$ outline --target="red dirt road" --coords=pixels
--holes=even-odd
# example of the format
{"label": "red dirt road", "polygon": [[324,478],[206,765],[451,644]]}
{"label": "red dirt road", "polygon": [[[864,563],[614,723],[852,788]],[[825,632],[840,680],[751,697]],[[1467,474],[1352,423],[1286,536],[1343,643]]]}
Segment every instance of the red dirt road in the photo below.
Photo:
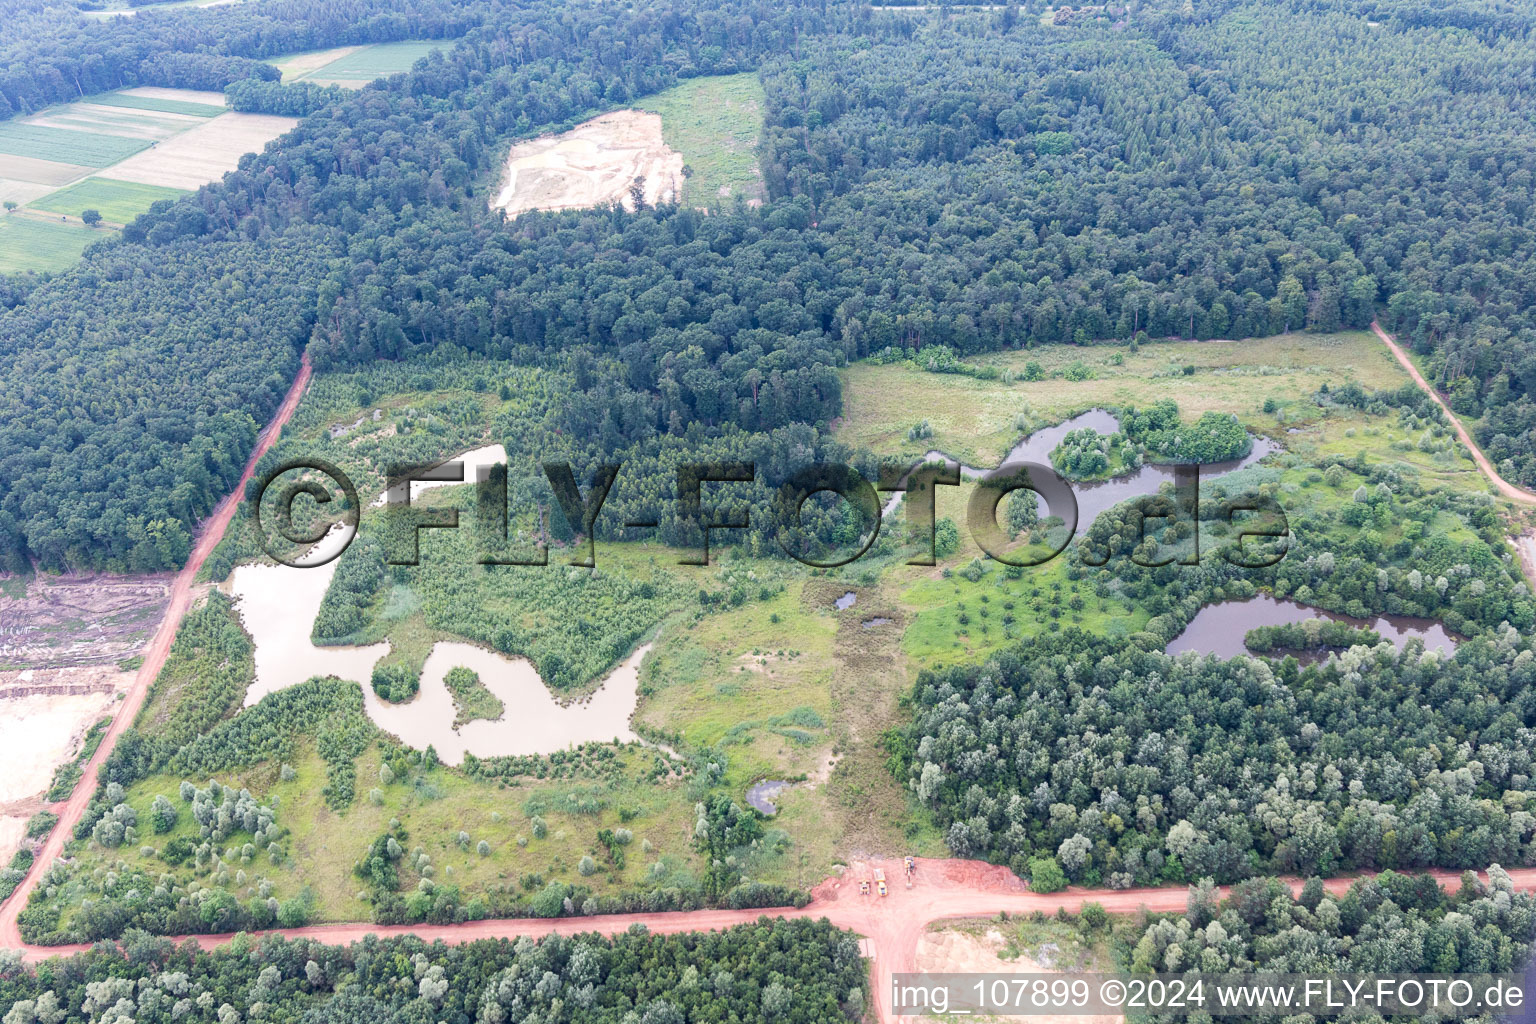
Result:
{"label": "red dirt road", "polygon": [[1381,328],[1377,322],[1373,321],[1371,327],[1417,384],[1443,411],[1460,439],[1470,452],[1475,462],[1483,474],[1507,498],[1520,504],[1536,505],[1536,494],[1510,483],[1501,477],[1457,417],[1435,389],[1429,384],[1396,341]]}
{"label": "red dirt road", "polygon": [[[722,929],[753,922],[761,916],[789,918],[821,918],[866,937],[873,952],[871,976],[872,997],[881,1021],[895,1020],[885,1011],[893,973],[915,971],[918,940],[932,923],[946,919],[1028,913],[1038,910],[1053,915],[1060,907],[1074,913],[1091,900],[1116,913],[1181,911],[1187,904],[1187,889],[1180,887],[1110,890],[1069,889],[1052,895],[1031,894],[1009,870],[977,861],[918,859],[914,888],[905,888],[903,862],[897,859],[855,864],[841,879],[829,879],[814,890],[812,903],[801,909],[719,910],[547,919],[503,919],[434,926],[384,926],[363,923],[313,926],[279,933],[343,945],[371,936],[414,935],[428,942],[440,940],[452,944],[488,938],[535,937],[588,933],[617,934],[638,923],[659,934]],[[857,895],[857,878],[869,878],[873,867],[882,867],[892,883],[889,897]],[[32,962],[89,948],[82,946],[24,947],[24,958]],[[1536,867],[1509,871],[1519,889],[1536,889]],[[233,935],[189,936],[205,949],[224,945]],[[1342,893],[1357,879],[1345,876],[1324,882],[1329,892]],[[1448,889],[1460,886],[1459,872],[1430,871]],[[1288,879],[1294,891],[1299,891],[1303,880]]]}
{"label": "red dirt road", "polygon": [[94,793],[98,770],[113,748],[119,735],[132,723],[142,705],[149,689],[164,663],[181,622],[190,607],[192,586],[197,572],[223,536],[234,515],[258,459],[268,451],[297,406],[311,375],[311,365],[306,353],[301,362],[300,371],[271,422],[261,433],[236,487],[218,503],[212,515],[200,525],[196,542],[183,569],[175,577],[165,615],[149,646],[143,652],[143,662],[130,689],[126,693],[104,737],[69,799],[51,808],[60,818],[21,884],[0,910],[0,948],[24,948],[16,920],[46,866],[58,857]]}

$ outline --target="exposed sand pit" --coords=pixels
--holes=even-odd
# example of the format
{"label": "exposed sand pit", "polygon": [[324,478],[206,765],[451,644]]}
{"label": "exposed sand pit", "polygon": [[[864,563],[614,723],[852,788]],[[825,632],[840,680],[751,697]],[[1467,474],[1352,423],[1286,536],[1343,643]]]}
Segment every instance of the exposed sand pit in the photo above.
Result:
{"label": "exposed sand pit", "polygon": [[[939,973],[1036,974],[1058,973],[1024,956],[1005,961],[998,955],[1004,945],[1004,936],[995,929],[989,929],[980,937],[953,928],[926,932],[919,939],[915,955],[917,971]],[[1125,1018],[1121,1015],[1043,1015],[1007,1016],[1008,1021],[1024,1020],[1046,1024],[1121,1024]],[[976,1016],[970,1019],[989,1020],[994,1018],[983,1016]]]}
{"label": "exposed sand pit", "polygon": [[8,865],[20,846],[23,837],[28,816],[18,815],[16,816],[0,816],[0,865]]}
{"label": "exposed sand pit", "polygon": [[124,160],[109,169],[114,179],[192,190],[222,178],[224,174],[235,169],[241,156],[249,152],[260,152],[267,143],[288,131],[298,123],[298,118],[230,112],[206,120],[201,124]]}
{"label": "exposed sand pit", "polygon": [[[117,689],[81,694],[37,694],[0,701],[0,750],[4,750],[9,769],[0,775],[0,806],[46,793],[56,766],[68,760],[75,754],[84,735],[91,725],[109,713],[117,699]],[[124,690],[133,679],[132,673],[114,673]]]}
{"label": "exposed sand pit", "polygon": [[169,597],[170,577],[162,575],[128,576],[98,576],[40,577],[30,580],[24,597],[16,598],[0,590],[0,668],[48,668],[117,662],[139,653],[157,628]]}
{"label": "exposed sand pit", "polygon": [[681,154],[669,148],[662,139],[662,121],[658,114],[626,109],[601,115],[562,134],[542,137],[516,145],[509,151],[503,186],[490,205],[512,216],[535,209],[555,210],[592,207],[616,201],[633,210],[632,189],[638,185],[646,205],[675,201],[679,198],[684,160]]}

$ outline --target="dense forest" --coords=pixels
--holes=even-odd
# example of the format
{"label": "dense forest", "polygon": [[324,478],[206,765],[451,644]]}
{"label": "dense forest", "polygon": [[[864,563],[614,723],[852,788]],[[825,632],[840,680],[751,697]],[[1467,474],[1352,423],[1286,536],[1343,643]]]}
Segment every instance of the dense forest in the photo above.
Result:
{"label": "dense forest", "polygon": [[[545,8],[510,4],[413,26],[384,7],[295,9],[283,33],[234,29],[259,8],[139,15],[187,19],[188,46],[218,37],[231,57],[352,41],[356,32],[469,32],[463,43],[386,86],[344,96],[243,83],[234,93],[256,109],[314,110],[285,143],[200,193],[147,215],[53,286],[73,291],[115,259],[158,272],[160,250],[258,249],[307,231],[334,246],[315,302],[298,295],[286,306],[321,371],[373,360],[488,355],[570,369],[576,382],[559,424],[580,475],[621,453],[670,477],[668,444],[800,451],[799,462],[826,454],[825,428],[842,410],[835,367],[889,347],[949,346],[959,354],[1045,342],[1160,335],[1213,338],[1364,326],[1375,315],[1414,344],[1507,473],[1534,480],[1530,267],[1530,16],[1471,2],[1450,18],[1411,4],[1295,2],[1284,5],[1133,3],[1127,25],[1042,26],[1011,7],[940,21],[915,12],[752,4]],[[538,134],[694,76],[756,67],[768,96],[762,158],[769,203],[705,214],[680,208],[526,214],[509,229],[481,199],[504,139]],[[62,513],[70,489],[60,476],[43,480],[38,510],[18,515],[16,497],[0,501],[7,559],[52,567],[175,565],[179,545],[134,555],[133,523],[173,518],[184,534],[203,502],[167,509],[137,494],[81,540]],[[31,448],[48,465],[89,432],[117,436],[126,417],[110,409],[86,414],[64,399],[70,377],[56,370],[30,380],[68,424]],[[0,352],[28,348],[26,310],[57,293],[19,287],[0,323]],[[239,451],[197,420],[216,398],[197,386],[164,408],[202,440]],[[240,374],[244,350],[218,326],[205,350]],[[48,60],[40,37],[16,31],[17,68]],[[105,330],[130,314],[108,302],[89,311],[91,330]],[[135,32],[132,26],[86,26],[73,54],[90,54],[96,33]]]}
{"label": "dense forest", "polygon": [[[1488,884],[1466,874],[1458,891],[1444,891],[1433,878],[1388,872],[1356,882],[1341,897],[1328,894],[1319,878],[1309,880],[1298,896],[1275,878],[1256,878],[1237,884],[1226,899],[1220,899],[1209,879],[1191,886],[1186,914],[1152,922],[1131,951],[1131,970],[1138,972],[1225,972],[1430,974],[1519,972],[1528,963],[1536,936],[1536,896],[1515,890],[1507,873],[1496,864],[1488,869]],[[1181,1017],[1152,1017],[1153,1021],[1186,1019]]]}
{"label": "dense forest", "polygon": [[430,945],[413,938],[376,939],[341,948],[269,935],[257,942],[243,936],[213,953],[135,932],[118,947],[106,946],[30,970],[9,958],[0,963],[0,1003],[9,1007],[6,1020],[30,1024],[41,1021],[130,1020],[146,1024],[264,1019],[325,1024],[384,1021],[495,1024],[509,1020],[601,1024],[681,1024],[689,1020],[783,1021],[787,1024],[822,1024],[863,1019],[867,996],[864,966],[855,937],[823,922],[764,920],[719,932],[653,936],[640,927],[611,938],[588,935]]}
{"label": "dense forest", "polygon": [[1117,888],[1210,875],[1225,882],[1257,874],[1536,863],[1536,795],[1531,754],[1536,726],[1536,659],[1524,638],[1507,626],[1495,637],[1464,642],[1451,659],[1419,648],[1355,647],[1318,665],[1164,654],[1071,632],[1026,643],[986,665],[923,674],[914,691],[915,722],[896,746],[914,791],[937,815],[957,856],[985,857],[1031,875],[1038,860],[1053,860],[1070,881]]}

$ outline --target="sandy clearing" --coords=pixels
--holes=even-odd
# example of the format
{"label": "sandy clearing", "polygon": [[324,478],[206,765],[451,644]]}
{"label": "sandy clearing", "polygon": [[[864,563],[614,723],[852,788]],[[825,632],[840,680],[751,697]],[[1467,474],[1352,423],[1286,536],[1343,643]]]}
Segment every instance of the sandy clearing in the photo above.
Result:
{"label": "sandy clearing", "polygon": [[110,177],[122,180],[194,190],[204,184],[218,180],[237,167],[241,155],[262,150],[267,143],[293,128],[298,122],[297,118],[230,112],[215,117],[162,143],[134,155],[110,168]]}
{"label": "sandy clearing", "polygon": [[0,864],[8,865],[20,846],[25,832],[25,827],[29,816],[20,815],[16,816],[0,816]]}
{"label": "sandy clearing", "polygon": [[[1031,974],[1066,974],[1051,969],[1026,956],[1007,961],[999,956],[1005,942],[1003,935],[995,929],[989,929],[981,936],[950,928],[926,932],[919,938],[915,952],[915,969],[920,972],[941,973]],[[1013,1015],[1005,1018],[1010,1021],[1022,1020],[1043,1024],[1121,1024],[1125,1019],[1123,1015]],[[980,1014],[971,1019],[984,1021],[1000,1019]]]}
{"label": "sandy clearing", "polygon": [[0,173],[5,179],[55,186],[63,185],[95,172],[95,168],[36,158],[6,154],[0,156]]}
{"label": "sandy clearing", "polygon": [[0,201],[16,201],[20,206],[54,191],[54,185],[0,178]]}
{"label": "sandy clearing", "polygon": [[[10,769],[0,775],[0,804],[41,795],[46,792],[56,767],[74,756],[86,731],[117,702],[117,689],[113,691],[72,695],[37,694],[21,698],[0,701],[0,749],[5,750]],[[131,673],[120,673],[124,686],[131,680]]]}
{"label": "sandy clearing", "polygon": [[682,177],[683,157],[663,142],[660,115],[628,109],[599,116],[562,134],[541,137],[513,146],[509,153],[502,187],[491,205],[513,216],[535,209],[554,210],[591,207],[615,201],[633,209],[632,187],[639,183],[645,204],[676,201]]}
{"label": "sandy clearing", "polygon": [[222,92],[214,91],[171,88],[166,87],[142,86],[119,90],[122,95],[138,96],[150,98],[209,104],[219,106],[226,106],[225,96]]}

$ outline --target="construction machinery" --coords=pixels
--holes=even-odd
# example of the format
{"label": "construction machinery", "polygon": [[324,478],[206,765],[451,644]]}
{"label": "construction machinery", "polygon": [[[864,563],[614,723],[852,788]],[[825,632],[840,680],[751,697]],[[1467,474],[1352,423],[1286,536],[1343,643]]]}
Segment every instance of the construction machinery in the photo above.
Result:
{"label": "construction machinery", "polygon": [[914,885],[915,864],[914,857],[908,856],[905,859],[906,884],[909,889]]}
{"label": "construction machinery", "polygon": [[870,884],[868,880],[859,880],[859,889],[860,895],[864,895],[866,896],[870,894]]}
{"label": "construction machinery", "polygon": [[875,868],[873,872],[877,890],[881,897],[888,895],[888,888],[883,869],[879,868]]}

